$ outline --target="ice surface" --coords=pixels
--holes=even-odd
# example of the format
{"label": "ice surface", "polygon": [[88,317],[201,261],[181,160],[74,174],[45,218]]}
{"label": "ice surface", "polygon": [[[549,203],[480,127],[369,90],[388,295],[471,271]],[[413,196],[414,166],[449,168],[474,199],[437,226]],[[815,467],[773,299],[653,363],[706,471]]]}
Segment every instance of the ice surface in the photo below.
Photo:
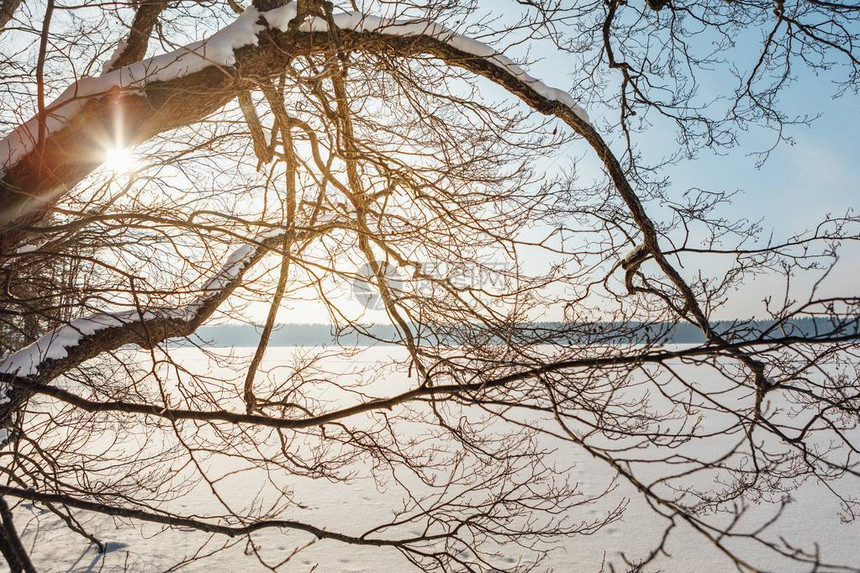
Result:
{"label": "ice surface", "polygon": [[[390,479],[380,486],[360,457],[347,469],[356,471],[356,478],[345,484],[307,477],[243,462],[235,452],[243,447],[259,457],[252,444],[232,443],[228,455],[215,450],[199,463],[209,476],[219,476],[217,498],[206,480],[157,508],[186,515],[222,515],[222,499],[238,510],[273,503],[286,490],[294,499],[279,517],[303,521],[348,534],[360,534],[389,521],[404,499],[404,492]],[[89,530],[115,549],[100,555],[53,514],[40,514],[40,506],[25,504],[21,507],[21,535],[39,569],[82,570],[92,562],[91,569],[164,571],[195,554],[208,541],[207,550],[200,552],[200,559],[185,568],[195,571],[267,571],[242,543],[207,557],[224,539],[186,529],[164,531],[161,525],[122,521],[89,512],[75,512]],[[569,523],[598,519],[621,502],[627,506],[623,519],[592,535],[577,535],[559,540],[558,548],[536,567],[537,571],[584,572],[607,570],[611,562],[618,570],[628,570],[621,553],[631,560],[644,559],[660,540],[667,521],[656,514],[629,483],[619,480],[598,505],[574,507],[565,516]],[[331,541],[314,541],[311,534],[269,528],[253,535],[256,550],[271,563],[277,563],[307,543],[286,566],[287,571],[326,571],[396,573],[413,570],[404,557],[393,548],[359,547]],[[808,480],[791,491],[793,501],[768,537],[777,541],[780,536],[810,551],[813,541],[819,542],[824,560],[856,564],[860,520],[845,524],[839,520],[840,501],[816,480]],[[666,547],[649,569],[671,572],[706,571],[736,571],[733,563],[680,520]],[[612,469],[576,446],[543,434],[535,436],[546,453],[543,463],[561,468],[574,465],[569,476],[586,496],[604,491],[615,475]],[[225,349],[220,358],[196,349],[176,349],[171,355],[184,369],[219,380],[234,380],[238,374],[222,357],[239,353],[248,361],[256,349]],[[359,365],[383,365],[394,359],[406,363],[409,354],[402,348],[374,347],[355,355],[323,358],[320,367],[330,376],[352,377]],[[118,454],[140,450],[144,430],[131,425],[117,437],[110,435],[86,444],[80,455],[104,451],[107,442]],[[715,369],[700,369],[679,360],[671,363],[681,377],[695,378],[699,387],[724,390],[726,383]],[[403,389],[405,370],[382,368],[373,385],[362,390],[372,396],[391,395]],[[725,438],[717,435],[679,447],[678,455],[693,455],[698,459],[719,457],[724,454]],[[756,566],[765,571],[805,571],[750,543],[744,552]],[[293,367],[308,349],[283,349],[269,354],[261,366],[265,371]],[[740,526],[748,530],[772,516],[774,505],[763,501],[752,505]],[[354,403],[355,395],[326,384],[318,390],[333,407]],[[509,543],[496,549],[511,567],[530,556],[524,545]],[[558,427],[539,413],[510,411],[509,417],[552,430]],[[481,408],[449,403],[451,419],[481,419]],[[212,428],[191,426],[186,438],[212,449]],[[357,431],[378,427],[378,420],[368,413],[344,422]],[[702,431],[703,435],[732,422],[730,413],[705,418]],[[172,428],[146,442],[153,452],[162,452]],[[421,435],[422,425],[400,428],[402,441]],[[512,427],[497,419],[485,430],[489,433],[509,431]],[[416,482],[409,482],[415,496],[428,495],[431,489]],[[669,393],[685,391],[682,385],[672,378],[663,390]],[[711,474],[696,477],[703,488],[714,488]],[[165,379],[171,398],[180,399],[181,394]],[[410,531],[408,527],[388,534],[409,536],[422,530]],[[631,391],[648,381],[639,373]],[[642,448],[632,455],[646,459],[650,449]],[[430,405],[415,404],[425,413]]]}

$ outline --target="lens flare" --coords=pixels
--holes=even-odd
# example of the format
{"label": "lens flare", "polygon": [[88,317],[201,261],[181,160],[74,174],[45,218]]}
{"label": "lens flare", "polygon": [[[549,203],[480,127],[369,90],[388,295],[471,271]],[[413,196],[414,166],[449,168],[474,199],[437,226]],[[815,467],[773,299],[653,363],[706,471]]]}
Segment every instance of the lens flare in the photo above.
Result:
{"label": "lens flare", "polygon": [[134,156],[129,150],[123,148],[113,147],[106,150],[104,166],[115,174],[125,174],[134,170],[135,165]]}

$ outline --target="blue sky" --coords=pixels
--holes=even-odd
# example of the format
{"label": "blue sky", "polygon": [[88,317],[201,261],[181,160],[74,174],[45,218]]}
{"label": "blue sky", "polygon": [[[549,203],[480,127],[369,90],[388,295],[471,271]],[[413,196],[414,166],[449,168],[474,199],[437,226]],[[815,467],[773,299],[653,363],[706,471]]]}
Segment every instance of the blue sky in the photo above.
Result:
{"label": "blue sky", "polygon": [[[714,151],[703,148],[695,159],[681,161],[664,169],[663,173],[671,178],[670,197],[679,198],[688,189],[696,187],[710,190],[741,191],[718,212],[730,220],[744,219],[761,222],[764,240],[771,232],[776,242],[812,228],[828,215],[844,215],[847,209],[860,209],[860,155],[857,142],[860,131],[860,96],[849,91],[839,97],[833,97],[839,88],[834,82],[845,80],[848,70],[837,65],[825,72],[813,71],[795,61],[792,70],[793,80],[780,95],[780,109],[790,116],[819,116],[808,125],[788,126],[785,133],[794,143],[781,142],[760,167],[755,153],[770,148],[775,140],[773,132],[753,124],[739,134],[738,146]],[[739,292],[716,316],[720,318],[762,316],[762,297],[768,293],[780,294],[783,283],[772,278],[760,277]],[[860,274],[860,244],[845,244],[838,265],[824,283],[818,294],[850,296],[857,294],[857,278]],[[674,154],[677,147],[677,136],[674,125],[656,120],[652,128],[635,136],[634,140],[646,164]],[[752,30],[737,39],[735,49],[723,53],[727,62],[741,69],[751,69],[761,49],[761,30]],[[731,95],[738,81],[723,68],[700,73],[699,101]],[[535,75],[561,69],[571,69],[571,58],[551,50],[532,53],[546,59],[530,69]],[[601,130],[618,155],[624,150],[620,134]],[[807,274],[793,279],[799,295],[818,275]],[[584,163],[594,170],[600,167],[592,154],[586,154]],[[652,203],[647,207],[653,218],[660,220],[660,206]],[[703,261],[702,270],[719,273],[719,267]],[[557,81],[571,83],[577,72],[574,68],[567,79]],[[599,119],[603,110],[589,109]]]}
{"label": "blue sky", "polygon": [[[739,145],[716,152],[704,148],[695,160],[683,160],[665,170],[672,180],[671,195],[678,198],[690,187],[740,192],[719,213],[729,219],[761,220],[765,239],[772,230],[775,242],[812,228],[828,214],[841,215],[848,209],[860,207],[857,182],[860,178],[860,163],[856,140],[860,129],[860,97],[849,93],[834,99],[834,79],[844,79],[844,71],[837,68],[825,75],[818,75],[800,66],[794,66],[795,81],[781,95],[781,107],[790,115],[821,115],[809,125],[789,126],[786,133],[795,143],[780,143],[762,166],[757,166],[758,157],[752,154],[772,146],[774,133],[752,125],[739,135]],[[575,81],[577,74],[575,57],[558,52],[552,46],[532,44],[529,48],[529,72],[550,85],[564,89]],[[760,277],[737,292],[728,304],[716,314],[715,318],[743,318],[763,315],[762,298],[767,294],[781,295],[782,282],[769,277]],[[856,277],[860,272],[860,247],[852,245],[844,249],[838,266],[825,283],[821,294],[856,295]],[[677,147],[674,125],[656,122],[654,127],[635,137],[647,163],[673,154]],[[555,168],[576,161],[578,170],[586,174],[599,172],[600,165],[593,153],[580,141],[547,162]],[[704,74],[700,98],[708,100],[720,93],[730,95],[737,81],[726,72]],[[326,322],[321,304],[300,303],[278,317],[283,322]],[[754,31],[725,57],[740,67],[751,65],[757,53],[759,31]],[[505,97],[501,89],[482,80],[483,93],[493,99]],[[603,131],[618,155],[623,151],[621,139],[616,134]],[[799,293],[818,276],[808,275],[794,280]],[[529,260],[529,267],[549,266],[552,258],[548,256]],[[701,268],[707,273],[719,274],[720,265],[704,261]],[[558,310],[548,310],[543,319],[553,320],[562,318]],[[597,124],[605,110],[588,109]],[[383,313],[369,313],[364,320],[385,320]],[[657,220],[661,215],[659,205],[652,205],[648,209]],[[348,291],[339,303],[352,307]],[[514,57],[523,56],[521,47],[509,54]]]}
{"label": "blue sky", "polygon": [[[754,127],[741,135],[738,147],[720,154],[705,149],[695,161],[684,161],[667,169],[673,183],[673,195],[677,196],[689,187],[699,187],[740,191],[722,211],[730,219],[761,220],[765,239],[770,231],[776,241],[812,228],[829,214],[836,216],[844,214],[848,209],[860,210],[860,157],[858,139],[860,131],[860,97],[850,93],[834,99],[835,88],[829,79],[805,71],[798,74],[796,81],[782,96],[783,109],[791,113],[821,115],[809,125],[789,126],[786,131],[794,143],[781,142],[762,166],[756,166],[758,157],[750,154],[767,148],[773,140],[772,132]],[[860,244],[845,244],[839,263],[823,286],[822,294],[856,296],[860,269]],[[739,293],[719,315],[723,318],[760,315],[762,293],[781,288],[782,283],[762,278]],[[665,152],[669,152],[671,133],[658,127],[645,138],[649,143],[665,137]],[[811,283],[812,275],[798,278],[798,286]]]}
{"label": "blue sky", "polygon": [[[782,94],[782,106],[790,114],[822,115],[809,126],[790,126],[787,133],[796,141],[793,145],[781,143],[762,167],[756,167],[756,157],[749,154],[771,146],[773,133],[753,126],[740,136],[739,146],[718,154],[705,149],[692,161],[683,160],[665,170],[672,180],[671,196],[679,197],[690,187],[741,191],[721,213],[730,219],[761,220],[765,229],[772,229],[777,240],[811,228],[828,213],[841,214],[850,208],[860,208],[859,190],[860,170],[857,136],[860,131],[860,97],[849,93],[835,100],[833,79],[844,79],[844,70],[837,68],[820,77],[801,66],[795,66],[796,81]],[[539,44],[529,43],[529,72],[554,87],[565,89],[579,79],[576,58],[559,52],[546,42]],[[673,126],[657,122],[649,132],[635,136],[640,148],[645,151],[646,163],[673,154],[677,144]],[[860,274],[860,248],[849,247],[836,272],[827,280],[830,292],[850,295],[856,293],[856,275]],[[762,292],[775,289],[776,284],[763,279],[747,292],[740,292],[720,317],[759,315]],[[598,161],[582,142],[577,142],[550,161],[556,168],[582,159],[578,166],[581,171],[596,173],[600,168]],[[756,55],[760,31],[756,30],[746,36],[726,58],[740,67],[749,66]],[[736,81],[728,73],[710,73],[703,77],[701,99],[711,99],[718,91],[731,93]],[[282,313],[281,320],[292,322],[325,321],[317,306],[302,303]],[[491,0],[479,3],[482,9],[509,16],[523,7],[510,0]],[[490,98],[500,98],[504,94],[499,88],[482,81],[481,86]],[[618,155],[623,150],[618,134],[603,131]],[[265,305],[254,305],[252,316],[265,316]],[[524,46],[520,46],[510,52],[515,59],[525,55]],[[605,110],[589,109],[593,118],[599,120]],[[659,218],[659,205],[650,205],[651,214]],[[551,257],[530,263],[550,265]],[[544,318],[560,318],[551,314]]]}
{"label": "blue sky", "polygon": [[[834,99],[834,80],[844,79],[845,70],[838,67],[820,76],[798,64],[794,68],[795,82],[782,93],[782,108],[790,114],[821,115],[808,126],[791,126],[786,133],[794,139],[794,144],[781,143],[762,167],[756,165],[757,158],[749,154],[769,147],[773,139],[772,132],[752,126],[741,134],[738,147],[718,153],[703,149],[695,160],[683,160],[665,170],[672,180],[671,195],[678,198],[690,187],[741,191],[721,213],[729,219],[762,220],[762,226],[779,240],[812,227],[829,213],[837,216],[850,208],[860,209],[860,155],[857,140],[860,133],[860,97],[851,93]],[[559,52],[548,43],[528,43],[530,65],[525,66],[531,74],[555,87],[566,89],[582,76],[575,57]],[[738,293],[717,317],[725,318],[761,315],[761,297],[780,288],[777,281],[761,278]],[[825,285],[825,294],[853,295],[857,293],[857,278],[860,274],[860,245],[844,247],[840,263]],[[672,125],[657,123],[647,133],[637,134],[636,139],[648,162],[673,154],[676,148],[676,134]],[[579,171],[599,173],[600,165],[593,153],[580,140],[549,161],[555,169],[576,160]],[[279,319],[286,322],[327,322],[322,305],[302,302],[283,310]],[[756,56],[760,30],[747,35],[726,58],[740,67],[748,67]],[[710,99],[719,92],[731,92],[736,80],[726,73],[709,73],[703,79],[701,98]],[[511,0],[491,0],[480,4],[482,9],[509,15],[524,8]],[[503,90],[482,80],[482,91],[493,100],[505,97]],[[621,137],[604,129],[603,133],[618,154],[622,152]],[[254,304],[250,312],[252,318],[262,320],[268,310],[265,304]],[[529,261],[532,267],[548,267],[553,259],[548,256]],[[526,55],[525,46],[519,46],[508,54],[518,59]],[[598,121],[606,110],[590,109],[591,116]],[[651,204],[648,209],[659,220],[660,206]],[[557,311],[550,311],[542,318],[559,319]],[[340,302],[350,306],[348,289]],[[703,268],[717,273],[717,268],[704,263]],[[381,313],[368,319],[383,320]],[[801,285],[811,278],[798,280]]]}

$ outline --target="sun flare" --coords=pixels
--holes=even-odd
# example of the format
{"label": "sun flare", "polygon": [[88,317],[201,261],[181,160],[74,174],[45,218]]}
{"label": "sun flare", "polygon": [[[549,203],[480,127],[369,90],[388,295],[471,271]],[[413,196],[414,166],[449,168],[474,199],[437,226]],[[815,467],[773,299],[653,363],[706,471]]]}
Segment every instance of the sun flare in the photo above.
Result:
{"label": "sun flare", "polygon": [[135,167],[135,159],[133,155],[128,149],[117,147],[111,147],[105,151],[105,158],[104,167],[115,174],[125,174],[133,171]]}

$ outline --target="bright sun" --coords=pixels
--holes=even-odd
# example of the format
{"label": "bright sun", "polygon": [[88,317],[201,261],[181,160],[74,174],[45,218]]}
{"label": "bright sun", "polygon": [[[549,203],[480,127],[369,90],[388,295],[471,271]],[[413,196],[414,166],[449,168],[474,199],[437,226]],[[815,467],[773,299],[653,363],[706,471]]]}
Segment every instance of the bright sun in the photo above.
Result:
{"label": "bright sun", "polygon": [[128,150],[123,148],[113,147],[106,150],[104,166],[115,174],[124,174],[133,171],[135,166],[134,155]]}

